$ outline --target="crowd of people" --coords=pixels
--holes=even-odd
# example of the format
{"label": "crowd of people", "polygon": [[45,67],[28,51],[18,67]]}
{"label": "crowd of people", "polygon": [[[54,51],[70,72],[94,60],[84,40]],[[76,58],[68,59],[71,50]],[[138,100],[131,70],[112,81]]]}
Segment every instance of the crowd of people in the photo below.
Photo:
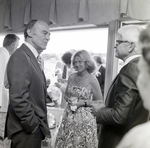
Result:
{"label": "crowd of people", "polygon": [[[73,53],[69,52],[65,53],[62,57],[63,67],[61,75],[57,72],[54,74],[59,76],[55,85],[62,93],[62,102],[61,106],[64,110],[63,116],[56,137],[54,148],[140,148],[149,148],[150,144],[149,140],[150,135],[149,128],[149,114],[150,108],[149,93],[150,87],[149,83],[150,77],[150,25],[145,29],[137,25],[127,25],[119,28],[116,42],[115,51],[116,58],[121,59],[125,63],[113,81],[104,100],[105,76],[105,68],[99,55],[92,56],[89,52],[84,49],[77,51]],[[3,46],[0,50],[0,118],[2,122],[0,122],[0,147],[6,148],[6,138],[11,140],[10,148],[42,148],[42,141],[50,141],[51,137],[51,133],[48,125],[47,114],[47,104],[48,98],[47,88],[50,84],[50,80],[46,80],[44,72],[43,61],[40,55],[46,47],[51,35],[48,24],[40,20],[32,20],[25,26],[24,34],[25,42],[17,49],[19,38],[14,34],[7,34],[4,40]]]}

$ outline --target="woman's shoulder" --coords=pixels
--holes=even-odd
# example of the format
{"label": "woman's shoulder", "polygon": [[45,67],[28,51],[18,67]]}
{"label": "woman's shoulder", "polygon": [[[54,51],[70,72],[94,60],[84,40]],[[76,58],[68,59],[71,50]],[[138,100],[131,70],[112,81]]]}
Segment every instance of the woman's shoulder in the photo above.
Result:
{"label": "woman's shoulder", "polygon": [[86,87],[89,86],[92,88],[93,87],[96,85],[97,81],[96,77],[93,75],[91,73],[87,79],[89,79],[85,81],[87,81],[87,83]]}
{"label": "woman's shoulder", "polygon": [[89,83],[91,83],[92,84],[97,82],[97,80],[95,76],[91,74],[89,77]]}
{"label": "woman's shoulder", "polygon": [[71,73],[68,79],[69,80],[74,80],[77,74],[76,72],[72,73]]}
{"label": "woman's shoulder", "polygon": [[72,72],[74,73],[71,73],[69,77],[75,77],[77,74],[77,72]]}

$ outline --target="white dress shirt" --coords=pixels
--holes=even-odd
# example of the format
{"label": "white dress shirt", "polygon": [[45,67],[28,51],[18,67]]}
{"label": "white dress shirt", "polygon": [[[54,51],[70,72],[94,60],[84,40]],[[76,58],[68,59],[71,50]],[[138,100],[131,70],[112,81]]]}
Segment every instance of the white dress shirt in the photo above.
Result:
{"label": "white dress shirt", "polygon": [[38,53],[36,49],[31,45],[29,43],[25,42],[24,44],[29,48],[36,58],[38,57]]}
{"label": "white dress shirt", "polygon": [[[29,48],[34,55],[36,59],[37,59],[37,58],[39,55],[36,49],[30,44],[26,42],[24,44]],[[41,63],[43,71],[44,71],[44,61],[41,57]]]}

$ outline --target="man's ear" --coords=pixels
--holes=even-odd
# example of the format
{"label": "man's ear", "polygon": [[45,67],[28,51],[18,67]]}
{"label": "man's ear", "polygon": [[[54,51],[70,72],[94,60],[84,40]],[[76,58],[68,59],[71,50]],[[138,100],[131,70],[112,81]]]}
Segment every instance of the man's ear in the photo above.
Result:
{"label": "man's ear", "polygon": [[134,49],[135,47],[135,43],[132,42],[129,47],[128,52],[131,53]]}
{"label": "man's ear", "polygon": [[15,42],[11,43],[11,46],[10,44],[11,48],[14,48],[14,43]]}
{"label": "man's ear", "polygon": [[33,33],[34,32],[30,29],[28,29],[27,32],[28,36],[31,37],[32,37]]}

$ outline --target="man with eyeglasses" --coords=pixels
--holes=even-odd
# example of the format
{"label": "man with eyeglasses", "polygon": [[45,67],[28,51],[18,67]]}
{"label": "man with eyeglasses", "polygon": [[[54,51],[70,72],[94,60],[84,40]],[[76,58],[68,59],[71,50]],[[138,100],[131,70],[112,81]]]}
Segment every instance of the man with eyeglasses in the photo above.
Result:
{"label": "man with eyeglasses", "polygon": [[107,95],[105,104],[106,106],[99,109],[97,113],[97,121],[98,123],[103,125],[101,132],[101,134],[99,140],[99,148],[115,148],[127,131],[128,131],[133,127],[137,125],[145,122],[148,121],[149,112],[143,107],[143,104],[136,84],[137,78],[137,77],[139,73],[137,65],[139,60],[140,55],[138,43],[138,39],[139,35],[142,30],[143,29],[139,26],[133,25],[126,25],[128,26],[124,26],[118,30],[118,38],[116,42],[116,48],[115,46],[116,51],[115,56],[120,59],[124,61],[124,65],[112,83],[108,92]]}

